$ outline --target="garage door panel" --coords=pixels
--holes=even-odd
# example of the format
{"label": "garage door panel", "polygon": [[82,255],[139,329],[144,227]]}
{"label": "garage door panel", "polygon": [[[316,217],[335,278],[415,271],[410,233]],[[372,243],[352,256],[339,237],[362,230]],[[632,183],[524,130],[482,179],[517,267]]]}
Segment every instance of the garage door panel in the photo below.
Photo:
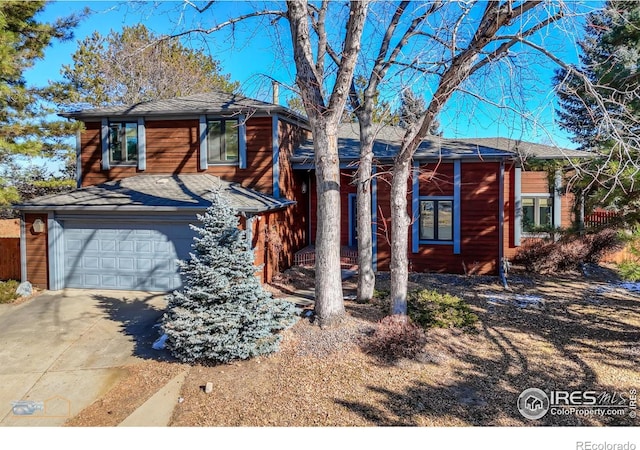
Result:
{"label": "garage door panel", "polygon": [[157,224],[107,223],[68,221],[63,222],[64,236],[65,287],[167,291],[179,288],[181,284],[176,260],[188,258],[194,233],[186,223]]}
{"label": "garage door panel", "polygon": [[116,240],[114,239],[107,239],[109,238],[100,241],[100,247],[101,251],[106,252],[112,252],[116,250]]}

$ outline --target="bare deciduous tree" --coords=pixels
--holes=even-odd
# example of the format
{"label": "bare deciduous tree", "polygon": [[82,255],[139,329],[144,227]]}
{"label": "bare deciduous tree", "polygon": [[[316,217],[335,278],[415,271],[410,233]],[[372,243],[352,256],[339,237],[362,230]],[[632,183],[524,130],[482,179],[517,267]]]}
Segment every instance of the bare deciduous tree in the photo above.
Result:
{"label": "bare deciduous tree", "polygon": [[407,212],[407,185],[410,175],[413,155],[434,124],[439,113],[452,96],[468,79],[482,68],[507,56],[513,47],[524,42],[535,33],[563,17],[562,5],[556,10],[546,8],[543,2],[536,0],[518,2],[506,1],[471,2],[447,5],[459,11],[445,15],[448,19],[439,26],[421,30],[421,34],[432,43],[440,43],[440,56],[431,59],[428,67],[416,61],[411,61],[406,65],[414,70],[422,70],[438,77],[430,100],[425,110],[415,122],[408,124],[399,153],[395,157],[391,190],[391,286],[392,314],[406,314],[407,306],[408,262],[408,230],[412,219]]}
{"label": "bare deciduous tree", "polygon": [[[342,287],[340,257],[340,179],[338,145],[338,128],[347,100],[361,46],[361,38],[368,10],[368,1],[354,1],[349,4],[347,20],[342,23],[337,14],[332,15],[332,21],[327,25],[326,17],[332,7],[338,10],[343,6],[324,0],[317,6],[311,5],[305,0],[286,1],[286,10],[263,9],[255,11],[229,19],[207,29],[192,29],[178,35],[197,32],[209,34],[247,19],[259,16],[268,16],[288,20],[291,46],[296,69],[296,84],[311,126],[314,139],[315,166],[317,193],[316,268],[316,287],[315,310],[320,326],[329,326],[340,322],[345,314]],[[335,73],[325,68],[329,36],[329,26],[332,31],[345,30],[341,36],[339,54]],[[198,7],[198,11],[211,11],[212,1],[203,7]],[[328,78],[332,79],[330,89],[326,87]]]}

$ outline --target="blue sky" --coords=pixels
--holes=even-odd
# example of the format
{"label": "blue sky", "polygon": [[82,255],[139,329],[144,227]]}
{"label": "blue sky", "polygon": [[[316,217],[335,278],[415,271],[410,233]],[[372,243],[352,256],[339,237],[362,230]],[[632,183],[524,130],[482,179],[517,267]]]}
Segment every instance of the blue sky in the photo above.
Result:
{"label": "blue sky", "polygon": [[[494,103],[502,103],[502,107],[479,101],[468,95],[455,95],[441,114],[440,121],[445,137],[482,137],[499,136],[545,143],[553,143],[566,147],[574,147],[567,135],[558,128],[554,121],[554,97],[551,91],[554,64],[532,55],[530,60],[515,72],[496,71],[476,87],[488,94]],[[56,43],[46,51],[46,58],[25,74],[28,82],[40,85],[59,79],[62,65],[71,63],[71,57],[77,46],[77,42],[96,31],[104,35],[111,30],[120,31],[123,26],[143,23],[157,34],[171,34],[193,26],[209,28],[214,21],[248,11],[252,5],[245,2],[222,1],[205,13],[199,15],[183,1],[165,1],[152,3],[95,1],[91,2],[59,1],[48,4],[39,20],[50,21],[88,6],[93,12],[75,31],[75,40],[68,42]],[[184,43],[204,50],[220,61],[223,72],[231,74],[232,79],[240,82],[244,95],[269,101],[271,97],[271,77],[292,86],[295,74],[287,41],[289,37],[285,22],[279,24],[279,34],[263,20],[253,20],[237,25],[233,37],[229,31],[207,36],[192,36],[185,39]],[[574,41],[582,31],[578,23],[570,31],[550,28],[540,37],[567,62],[574,62],[577,58]],[[294,94],[281,87],[280,99],[282,103]],[[520,114],[512,113],[511,108],[527,111],[529,118],[525,121]],[[268,5],[278,9],[282,5],[274,3]],[[516,77],[520,80],[515,83],[506,82]],[[396,94],[392,86],[387,92]],[[423,86],[428,91],[429,84]]]}

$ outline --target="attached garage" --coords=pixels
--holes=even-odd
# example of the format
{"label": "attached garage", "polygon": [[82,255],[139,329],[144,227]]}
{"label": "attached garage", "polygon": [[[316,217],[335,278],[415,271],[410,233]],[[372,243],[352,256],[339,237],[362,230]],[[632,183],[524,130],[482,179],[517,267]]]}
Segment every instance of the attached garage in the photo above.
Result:
{"label": "attached garage", "polygon": [[38,287],[53,290],[68,288],[103,289],[167,292],[182,287],[177,261],[188,259],[195,233],[189,225],[198,223],[196,214],[204,212],[210,203],[207,198],[212,189],[218,188],[226,195],[235,209],[246,218],[247,225],[253,230],[254,218],[263,213],[286,208],[294,202],[281,200],[207,174],[181,174],[177,175],[141,175],[84,188],[67,193],[38,198],[17,207],[23,211],[21,233],[22,281],[31,281]]}
{"label": "attached garage", "polygon": [[64,270],[64,286],[71,288],[88,288],[156,291],[170,291],[181,287],[176,260],[188,258],[193,234],[187,222],[177,222],[165,224],[105,223],[67,220],[62,223],[64,244],[63,252]]}

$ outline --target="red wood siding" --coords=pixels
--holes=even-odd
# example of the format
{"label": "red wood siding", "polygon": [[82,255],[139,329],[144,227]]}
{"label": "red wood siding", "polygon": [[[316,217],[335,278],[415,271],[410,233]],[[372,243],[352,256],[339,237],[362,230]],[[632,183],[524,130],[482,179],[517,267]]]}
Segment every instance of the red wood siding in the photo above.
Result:
{"label": "red wood siding", "polygon": [[20,280],[21,274],[20,245],[20,238],[8,238],[0,237],[0,281],[13,280]]}
{"label": "red wood siding", "polygon": [[538,172],[528,171],[522,170],[521,175],[521,193],[524,194],[530,193],[533,194],[550,193],[549,184],[549,180],[547,172]]}
{"label": "red wood siding", "polygon": [[[279,270],[293,266],[295,253],[308,245],[309,213],[309,202],[310,190],[308,184],[308,177],[306,172],[295,172],[291,167],[290,159],[294,150],[303,139],[306,133],[304,129],[287,122],[279,121],[278,127],[280,153],[279,162],[280,175],[279,180],[280,195],[284,198],[295,201],[295,205],[289,207],[283,211],[274,214],[274,225],[282,238],[282,251],[279,257],[280,265],[274,269]],[[307,192],[303,193],[303,184],[306,184]]]}
{"label": "red wood siding", "polygon": [[[48,241],[47,214],[25,214],[26,247],[27,271],[27,279],[36,287],[44,289],[48,288]],[[33,224],[38,217],[45,223],[45,232],[37,234],[33,232]]]}
{"label": "red wood siding", "polygon": [[[417,253],[411,253],[411,233],[409,237],[409,250],[410,270],[417,272],[433,272],[462,273],[466,270],[477,274],[496,273],[498,251],[499,177],[500,163],[461,163],[461,254],[454,256],[453,245],[420,245]],[[378,270],[389,270],[390,256],[390,249],[387,239],[387,230],[391,229],[389,199],[389,185],[383,180],[378,181],[378,206],[383,215],[378,217]],[[420,195],[453,195],[453,163],[441,163],[429,178],[425,177],[425,170],[421,167],[420,184]],[[408,214],[411,214],[411,197],[408,197]]]}
{"label": "red wood siding", "polygon": [[420,188],[420,196],[452,196],[454,189],[454,179],[453,164],[447,163],[442,163],[438,164],[429,164],[420,166],[419,172]]}
{"label": "red wood siding", "polygon": [[[513,166],[508,166],[505,175],[505,220],[504,253],[505,257],[511,259],[517,254],[519,247],[515,246],[514,224],[515,210],[515,194],[514,190],[515,182],[515,170]],[[548,193],[552,195],[549,185],[549,174],[545,171],[528,171],[522,170],[521,175],[521,195],[526,196],[526,194],[541,194]],[[569,192],[561,194],[561,228],[568,228],[572,226],[575,220],[574,208],[575,198],[574,194]],[[521,240],[521,245],[532,238],[523,237]]]}
{"label": "red wood siding", "polygon": [[[82,152],[81,156],[82,176],[82,187],[124,178],[143,173],[156,174],[197,173],[199,157],[199,123],[197,119],[189,120],[149,120],[145,122],[146,144],[146,171],[140,171],[134,166],[115,166],[104,172],[101,166],[101,155],[100,122],[87,122],[81,136]],[[209,166],[206,172],[220,177],[226,180],[241,183],[247,187],[256,189],[268,194],[272,193],[273,174],[272,167],[272,117],[254,117],[246,121],[247,169],[240,169],[236,166]]]}

